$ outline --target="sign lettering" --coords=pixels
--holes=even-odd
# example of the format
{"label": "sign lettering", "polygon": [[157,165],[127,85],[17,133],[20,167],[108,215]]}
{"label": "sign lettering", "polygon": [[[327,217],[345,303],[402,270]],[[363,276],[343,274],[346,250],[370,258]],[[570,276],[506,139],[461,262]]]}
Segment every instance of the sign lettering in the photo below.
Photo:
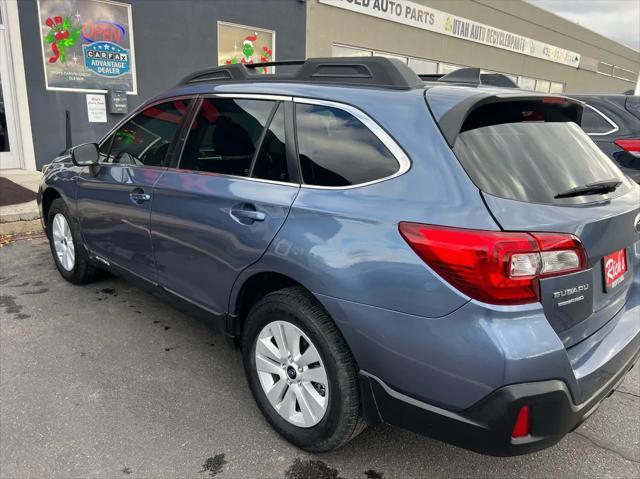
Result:
{"label": "sign lettering", "polygon": [[537,58],[558,63],[577,68],[580,61],[580,54],[517,34],[486,25],[406,0],[317,0],[321,3],[410,26],[465,40],[483,44]]}

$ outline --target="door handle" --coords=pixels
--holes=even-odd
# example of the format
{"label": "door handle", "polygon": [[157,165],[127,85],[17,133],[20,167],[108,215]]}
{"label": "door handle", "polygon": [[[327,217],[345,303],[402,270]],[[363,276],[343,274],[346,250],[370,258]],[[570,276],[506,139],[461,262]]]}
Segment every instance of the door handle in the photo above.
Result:
{"label": "door handle", "polygon": [[140,204],[144,202],[152,200],[151,199],[151,195],[147,193],[145,193],[140,190],[135,190],[129,194],[130,198],[134,203]]}
{"label": "door handle", "polygon": [[265,213],[253,210],[239,209],[232,209],[230,212],[231,216],[239,220],[244,223],[242,220],[261,221],[265,221],[266,217]]}

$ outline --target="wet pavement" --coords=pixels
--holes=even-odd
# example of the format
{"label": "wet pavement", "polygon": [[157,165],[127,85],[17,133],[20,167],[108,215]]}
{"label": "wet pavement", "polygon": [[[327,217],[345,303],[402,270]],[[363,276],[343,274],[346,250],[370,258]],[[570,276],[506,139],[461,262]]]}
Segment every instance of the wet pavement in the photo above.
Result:
{"label": "wet pavement", "polygon": [[622,385],[587,422],[553,448],[530,455],[511,458],[498,458],[483,456],[385,425],[370,428],[341,450],[316,456],[300,451],[280,438],[266,423],[254,403],[244,378],[240,355],[204,325],[123,280],[111,278],[81,287],[66,283],[56,271],[45,239],[20,240],[0,248],[0,478],[54,477],[65,478],[236,478],[337,479],[505,477],[576,478],[591,477],[640,478],[640,367],[634,369]]}

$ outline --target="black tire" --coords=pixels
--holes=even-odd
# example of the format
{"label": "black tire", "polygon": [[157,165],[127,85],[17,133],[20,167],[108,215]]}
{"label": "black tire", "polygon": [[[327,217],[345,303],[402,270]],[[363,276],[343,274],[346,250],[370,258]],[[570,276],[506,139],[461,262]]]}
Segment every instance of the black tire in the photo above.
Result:
{"label": "black tire", "polygon": [[[90,260],[82,242],[78,226],[70,214],[67,206],[61,198],[53,200],[49,209],[47,220],[47,233],[52,254],[57,268],[63,278],[74,284],[82,284],[87,283],[93,280],[97,277],[98,270]],[[63,215],[69,226],[75,249],[74,262],[73,268],[70,270],[65,269],[59,259],[55,249],[53,234],[53,223],[54,219],[57,214]]]}
{"label": "black tire", "polygon": [[[337,449],[362,432],[365,426],[361,413],[360,398],[356,365],[343,337],[332,320],[318,302],[307,291],[300,287],[290,287],[269,294],[256,303],[247,316],[242,335],[242,352],[246,375],[253,395],[260,409],[274,429],[290,442],[303,449],[312,452],[325,452]],[[327,409],[322,419],[315,426],[304,428],[290,423],[281,416],[270,403],[260,383],[256,367],[255,352],[256,342],[260,332],[265,326],[275,320],[290,322],[302,330],[316,347],[325,366],[330,393]]]}

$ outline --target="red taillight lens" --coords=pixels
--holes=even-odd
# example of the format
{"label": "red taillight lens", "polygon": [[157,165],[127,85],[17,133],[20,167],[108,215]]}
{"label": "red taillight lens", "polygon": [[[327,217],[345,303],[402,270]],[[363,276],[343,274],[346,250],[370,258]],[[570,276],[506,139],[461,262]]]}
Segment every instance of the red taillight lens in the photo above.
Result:
{"label": "red taillight lens", "polygon": [[640,152],[640,139],[617,139],[614,143],[618,146],[626,151],[631,151]]}
{"label": "red taillight lens", "polygon": [[566,99],[565,99],[561,97],[546,97],[542,99],[543,104],[544,103],[551,104],[562,104],[566,102]]}
{"label": "red taillight lens", "polygon": [[519,438],[528,436],[530,433],[530,405],[525,405],[520,408],[512,433],[512,438]]}
{"label": "red taillight lens", "polygon": [[634,156],[640,157],[640,139],[618,139],[614,141],[616,145],[629,153]]}
{"label": "red taillight lens", "polygon": [[400,233],[410,246],[427,264],[452,285],[470,297],[487,303],[509,305],[532,303],[539,300],[538,278],[566,273],[583,269],[586,263],[586,256],[578,239],[569,234],[482,231],[403,222],[399,224]]}

